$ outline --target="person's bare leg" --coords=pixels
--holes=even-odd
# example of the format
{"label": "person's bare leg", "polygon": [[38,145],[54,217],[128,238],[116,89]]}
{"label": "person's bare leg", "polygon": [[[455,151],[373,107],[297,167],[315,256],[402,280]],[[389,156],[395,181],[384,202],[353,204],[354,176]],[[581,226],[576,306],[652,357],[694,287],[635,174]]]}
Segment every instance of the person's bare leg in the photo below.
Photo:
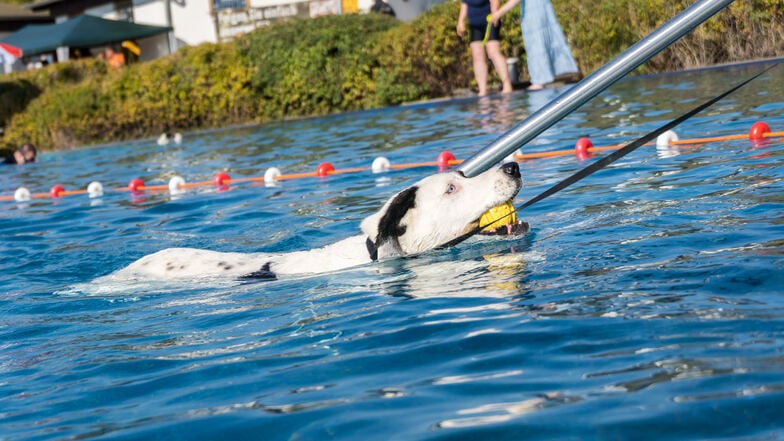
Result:
{"label": "person's bare leg", "polygon": [[501,52],[499,41],[495,40],[487,42],[486,47],[488,56],[492,61],[495,68],[503,84],[502,89],[502,93],[509,93],[513,91],[513,88],[510,80],[507,63],[506,59]]}
{"label": "person's bare leg", "polygon": [[478,96],[484,96],[487,94],[487,87],[488,67],[487,65],[485,49],[482,45],[481,41],[470,42],[471,53],[472,51],[473,66],[475,77],[478,87]]}

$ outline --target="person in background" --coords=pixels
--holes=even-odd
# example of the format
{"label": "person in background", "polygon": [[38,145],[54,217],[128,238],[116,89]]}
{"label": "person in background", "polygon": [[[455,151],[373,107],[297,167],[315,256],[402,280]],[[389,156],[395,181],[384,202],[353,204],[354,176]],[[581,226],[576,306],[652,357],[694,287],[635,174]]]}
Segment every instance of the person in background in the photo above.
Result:
{"label": "person in background", "polygon": [[107,47],[104,53],[105,58],[108,64],[113,67],[118,68],[125,64],[125,58],[121,52],[115,52],[113,48]]}
{"label": "person in background", "polygon": [[0,150],[0,159],[2,159],[4,164],[23,164],[36,161],[37,151],[36,147],[32,144],[26,143],[22,145],[22,146],[15,150],[6,149]]}
{"label": "person in background", "polygon": [[[531,83],[527,90],[541,90],[546,83],[551,83],[560,77],[567,82],[575,82],[583,78],[573,57],[550,0],[522,0],[521,8],[521,23],[523,39],[526,50],[528,67]],[[521,0],[510,0],[493,14],[494,22],[518,4]]]}
{"label": "person in background", "polygon": [[141,49],[134,41],[126,40],[121,43],[121,49],[125,58],[125,64],[131,64],[135,63],[139,61],[141,56]]}
{"label": "person in background", "polygon": [[487,94],[488,67],[486,58],[490,58],[502,82],[502,93],[509,93],[513,90],[509,75],[506,58],[501,52],[500,45],[500,22],[495,20],[489,28],[489,33],[485,41],[486,34],[488,30],[488,16],[492,13],[494,17],[499,5],[499,0],[462,0],[457,25],[457,34],[462,37],[465,32],[465,22],[467,17],[469,24],[470,45],[472,56],[474,73],[478,88],[478,95],[483,96]]}

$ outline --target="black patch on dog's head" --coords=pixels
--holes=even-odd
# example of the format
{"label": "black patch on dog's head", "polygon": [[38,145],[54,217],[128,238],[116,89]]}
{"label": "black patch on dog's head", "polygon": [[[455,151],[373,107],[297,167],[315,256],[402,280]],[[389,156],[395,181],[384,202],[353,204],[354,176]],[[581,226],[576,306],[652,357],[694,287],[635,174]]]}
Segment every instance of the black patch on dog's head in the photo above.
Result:
{"label": "black patch on dog's head", "polygon": [[398,240],[406,231],[406,226],[400,224],[402,219],[410,209],[415,207],[416,199],[417,186],[413,186],[398,193],[390,203],[387,209],[381,218],[378,225],[378,233],[375,242],[377,248],[383,244],[391,241],[397,252],[401,252]]}

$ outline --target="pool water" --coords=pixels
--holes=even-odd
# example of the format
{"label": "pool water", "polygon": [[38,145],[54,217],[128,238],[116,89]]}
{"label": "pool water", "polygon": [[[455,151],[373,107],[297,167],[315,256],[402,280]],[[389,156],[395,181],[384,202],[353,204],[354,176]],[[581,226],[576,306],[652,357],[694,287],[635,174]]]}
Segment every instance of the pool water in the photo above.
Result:
{"label": "pool water", "polygon": [[[225,191],[203,186],[182,194],[110,192],[100,199],[77,196],[0,204],[0,440],[83,439],[438,440],[603,439],[779,439],[784,433],[784,139],[724,141],[662,150],[646,146],[575,185],[520,212],[532,230],[521,237],[473,239],[456,247],[316,276],[257,283],[146,283],[106,286],[91,282],[143,256],[167,247],[188,246],[222,251],[277,252],[319,247],[357,233],[359,222],[397,191],[436,170],[427,166],[373,175],[370,171],[285,181],[274,187],[240,183]],[[5,167],[0,176],[0,194],[10,194],[21,184],[39,193],[58,183],[69,189],[84,188],[93,179],[118,188],[139,176],[149,185],[164,184],[176,173],[190,182],[208,180],[219,170],[236,177],[262,176],[271,165],[287,173],[310,172],[325,160],[339,168],[368,167],[377,155],[398,164],[433,160],[444,149],[465,160],[564,90],[548,89],[540,92],[444,101],[254,126],[185,134],[183,144],[162,146],[149,139],[42,155],[39,164]],[[615,85],[524,147],[526,152],[568,149],[582,136],[590,136],[596,146],[629,142],[757,72],[763,64],[628,79]],[[764,119],[774,131],[784,130],[784,67],[778,67],[675,129],[682,139],[747,133],[753,122]],[[525,186],[516,200],[518,205],[590,163],[566,156],[521,163]]]}

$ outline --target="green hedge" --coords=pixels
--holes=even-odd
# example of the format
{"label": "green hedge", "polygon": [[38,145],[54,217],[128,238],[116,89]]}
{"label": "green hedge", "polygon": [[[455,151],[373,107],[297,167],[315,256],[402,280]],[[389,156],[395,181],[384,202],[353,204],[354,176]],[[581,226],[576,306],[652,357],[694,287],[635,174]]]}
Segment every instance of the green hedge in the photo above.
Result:
{"label": "green hedge", "polygon": [[[161,132],[223,126],[232,124],[363,109],[452,95],[456,89],[475,87],[467,37],[457,38],[455,30],[459,1],[447,0],[408,24],[380,14],[356,14],[287,21],[261,28],[231,42],[182,48],[176,54],[118,70],[108,69],[104,62],[93,60],[61,63],[35,71],[0,77],[0,124],[6,124],[4,143],[15,146],[30,140],[45,150],[157,135]],[[737,0],[727,9],[652,60],[640,71],[654,72],[726,62],[784,55],[784,0]],[[581,71],[590,73],[693,2],[690,0],[552,0]],[[527,78],[518,7],[504,17],[502,49],[507,57],[521,52],[522,78]],[[497,76],[490,74],[491,85],[498,85]]]}
{"label": "green hedge", "polygon": [[7,144],[16,145],[29,141],[45,149],[74,147],[80,145],[156,135],[168,130],[182,130],[239,123],[253,120],[258,110],[257,101],[250,87],[253,70],[239,53],[235,44],[205,44],[194,47],[185,47],[172,56],[87,78],[69,87],[54,87],[31,102],[25,110],[12,119],[5,136]]}
{"label": "green hedge", "polygon": [[6,126],[14,114],[24,111],[27,106],[30,102],[41,94],[41,89],[28,79],[21,78],[13,80],[0,82],[0,126]]}
{"label": "green hedge", "polygon": [[13,115],[24,110],[30,102],[43,93],[61,87],[67,87],[81,82],[87,78],[106,75],[106,63],[90,59],[73,62],[56,64],[43,69],[21,73],[14,73],[1,77],[5,81],[0,81],[0,127],[7,125]]}
{"label": "green hedge", "polygon": [[299,115],[312,115],[371,108],[375,105],[375,70],[378,64],[377,54],[378,38],[373,38],[378,34],[394,27],[400,23],[390,17],[376,14],[354,14],[282,22],[260,29],[238,40],[241,51],[254,67],[253,89],[262,104],[258,116],[263,119],[275,119]]}
{"label": "green hedge", "polygon": [[[784,47],[781,43],[784,36],[784,0],[736,0],[727,8],[662,52],[639,70],[645,73],[670,71],[722,63],[780,56],[784,56]],[[584,72],[591,72],[604,64],[625,49],[692,4],[695,0],[553,0],[553,4],[579,64]]]}

